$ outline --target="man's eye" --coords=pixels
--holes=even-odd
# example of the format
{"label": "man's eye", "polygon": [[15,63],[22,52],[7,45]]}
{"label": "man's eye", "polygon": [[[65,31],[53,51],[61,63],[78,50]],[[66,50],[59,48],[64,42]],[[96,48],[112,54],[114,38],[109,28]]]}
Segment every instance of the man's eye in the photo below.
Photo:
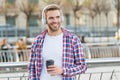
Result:
{"label": "man's eye", "polygon": [[60,16],[57,16],[57,18],[60,18]]}
{"label": "man's eye", "polygon": [[51,16],[49,19],[53,19]]}

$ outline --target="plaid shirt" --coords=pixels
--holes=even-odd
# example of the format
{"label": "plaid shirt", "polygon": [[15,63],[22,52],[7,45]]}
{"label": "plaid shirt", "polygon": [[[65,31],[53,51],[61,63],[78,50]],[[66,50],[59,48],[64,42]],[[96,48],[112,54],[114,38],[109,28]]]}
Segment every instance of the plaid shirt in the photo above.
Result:
{"label": "plaid shirt", "polygon": [[[81,44],[80,39],[76,36],[68,31],[62,28],[63,34],[63,48],[62,63],[63,72],[62,76],[62,80],[76,80],[76,77],[74,77],[78,74],[84,73],[86,71],[87,67],[85,61],[85,57],[83,52],[83,48]],[[40,80],[40,77],[43,63],[42,61],[42,57],[41,53],[42,53],[43,44],[45,36],[45,35],[47,32],[47,30],[45,30],[45,31],[41,33],[41,34],[37,36],[33,44],[31,49],[30,62],[28,66],[29,75],[29,79],[32,80]]]}

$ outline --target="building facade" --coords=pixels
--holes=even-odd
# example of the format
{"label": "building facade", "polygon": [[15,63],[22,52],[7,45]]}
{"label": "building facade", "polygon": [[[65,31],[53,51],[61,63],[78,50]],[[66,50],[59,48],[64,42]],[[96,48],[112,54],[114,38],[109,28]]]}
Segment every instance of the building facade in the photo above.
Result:
{"label": "building facade", "polygon": [[[74,15],[74,7],[76,6],[71,6],[68,2],[67,0],[62,0],[64,1],[63,3],[65,4],[60,5],[63,11],[64,16],[64,20],[63,24],[73,30],[73,32],[77,33],[78,35],[82,35],[90,37],[104,37],[102,36],[109,37],[114,37],[118,27],[115,24],[117,23],[117,19],[116,12],[117,12],[112,5],[112,0],[107,0],[107,2],[103,0],[101,0],[99,1],[104,1],[105,4],[102,4],[103,7],[101,8],[100,5],[98,9],[97,6],[98,8],[97,4],[98,4],[97,0],[91,0],[97,2],[92,2],[92,8],[87,7],[87,9],[85,8],[81,9],[75,13],[77,15]],[[37,27],[42,28],[41,21],[41,14],[42,10],[46,4],[41,0],[0,0],[0,25],[9,25],[18,28],[22,29],[26,29],[29,27]],[[83,5],[85,0],[80,0],[80,5]],[[99,8],[102,9],[99,12]],[[109,7],[104,6],[106,5],[109,6]],[[93,12],[94,10],[94,14]]]}

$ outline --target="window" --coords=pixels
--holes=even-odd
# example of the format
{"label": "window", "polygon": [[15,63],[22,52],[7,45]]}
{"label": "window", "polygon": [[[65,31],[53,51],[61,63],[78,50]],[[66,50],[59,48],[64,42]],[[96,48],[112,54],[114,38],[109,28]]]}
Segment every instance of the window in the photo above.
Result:
{"label": "window", "polygon": [[28,25],[31,26],[38,26],[37,20],[37,16],[33,15],[32,15],[29,20]]}
{"label": "window", "polygon": [[13,4],[15,3],[15,0],[7,0],[8,3]]}
{"label": "window", "polygon": [[34,4],[38,4],[38,0],[29,0],[29,3]]}
{"label": "window", "polygon": [[7,16],[6,20],[6,24],[15,25],[15,16]]}
{"label": "window", "polygon": [[70,14],[65,14],[66,20],[66,25],[70,25]]}

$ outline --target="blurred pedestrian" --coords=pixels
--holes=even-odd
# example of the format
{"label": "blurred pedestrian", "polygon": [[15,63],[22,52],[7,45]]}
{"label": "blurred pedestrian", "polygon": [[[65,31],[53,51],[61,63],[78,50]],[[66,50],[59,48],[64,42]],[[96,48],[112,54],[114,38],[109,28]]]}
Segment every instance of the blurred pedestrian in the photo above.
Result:
{"label": "blurred pedestrian", "polygon": [[4,39],[1,41],[0,48],[2,51],[1,55],[2,53],[3,62],[8,62],[10,58],[10,54],[8,50],[10,50],[12,47],[11,46],[7,41],[7,39]]}
{"label": "blurred pedestrian", "polygon": [[26,44],[21,37],[20,39],[18,39],[17,43],[16,41],[16,46],[18,54],[20,61],[22,61],[23,60],[24,62],[24,56],[26,48],[27,50],[27,45]]}
{"label": "blurred pedestrian", "polygon": [[85,38],[85,36],[81,36],[81,43],[86,43]]}

